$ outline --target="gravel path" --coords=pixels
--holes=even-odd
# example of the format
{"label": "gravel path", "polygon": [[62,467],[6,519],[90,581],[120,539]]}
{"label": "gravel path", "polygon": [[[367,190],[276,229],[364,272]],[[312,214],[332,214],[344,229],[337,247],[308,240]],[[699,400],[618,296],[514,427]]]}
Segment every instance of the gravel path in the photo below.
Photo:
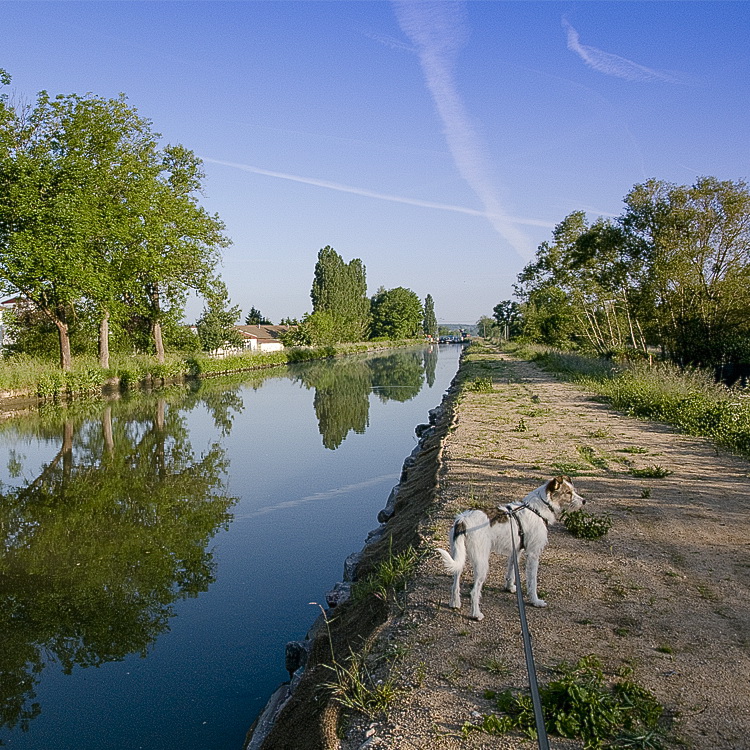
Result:
{"label": "gravel path", "polygon": [[[518,499],[557,473],[575,474],[576,488],[588,499],[587,512],[610,514],[613,524],[608,535],[596,541],[576,540],[560,525],[553,527],[540,567],[540,595],[548,601],[547,609],[527,608],[540,683],[551,679],[553,665],[594,653],[612,673],[625,665],[634,669],[634,678],[654,693],[672,718],[670,745],[709,750],[750,748],[750,510],[747,490],[750,464],[703,441],[616,413],[574,386],[558,381],[532,364],[488,352],[474,368],[493,381],[493,393],[463,393],[455,429],[446,438],[435,512],[423,523],[422,533],[437,546],[445,546],[454,514],[467,507],[490,507]],[[347,750],[370,747],[436,750],[452,748],[531,748],[537,745],[518,735],[495,737],[478,732],[462,734],[461,727],[493,709],[483,691],[524,688],[527,683],[515,596],[501,590],[503,564],[495,557],[484,593],[482,623],[467,619],[469,576],[464,585],[464,607],[459,613],[447,607],[449,580],[434,554],[423,561],[407,595],[405,610],[380,633],[376,648],[388,657],[390,673],[403,690],[380,722],[352,719],[340,748]],[[658,466],[672,472],[664,478],[638,478],[631,470]],[[578,743],[552,738],[552,748],[576,748]]]}

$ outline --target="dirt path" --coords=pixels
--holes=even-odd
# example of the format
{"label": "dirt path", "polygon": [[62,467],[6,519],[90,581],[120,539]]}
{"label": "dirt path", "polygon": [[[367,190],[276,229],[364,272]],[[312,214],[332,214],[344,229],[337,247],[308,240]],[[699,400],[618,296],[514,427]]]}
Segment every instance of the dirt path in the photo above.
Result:
{"label": "dirt path", "polygon": [[[683,747],[712,750],[750,748],[750,499],[748,493],[749,462],[716,450],[709,442],[678,435],[666,427],[618,415],[575,387],[558,381],[531,364],[488,352],[474,367],[477,376],[493,379],[493,393],[463,393],[456,429],[447,435],[435,513],[423,526],[423,534],[436,545],[445,546],[454,513],[470,506],[492,506],[520,498],[556,473],[575,474],[576,487],[588,499],[587,511],[610,514],[614,524],[608,535],[597,541],[576,540],[561,526],[554,527],[540,567],[540,592],[549,607],[527,610],[540,682],[549,680],[553,665],[595,653],[611,671],[629,664],[637,681],[650,689],[673,717],[672,734]],[[527,686],[515,596],[502,591],[502,565],[495,559],[483,597],[484,621],[468,620],[468,602],[460,613],[447,608],[449,581],[435,554],[424,561],[411,587],[403,613],[380,635],[379,649],[391,655],[390,668],[404,690],[382,722],[352,721],[341,747],[347,750],[363,747],[439,749],[446,748],[520,748],[537,746],[520,736],[493,737],[476,731],[463,737],[460,727],[493,709],[483,691]],[[660,466],[672,472],[665,478],[635,478],[630,469]],[[551,738],[552,748],[579,746]]]}

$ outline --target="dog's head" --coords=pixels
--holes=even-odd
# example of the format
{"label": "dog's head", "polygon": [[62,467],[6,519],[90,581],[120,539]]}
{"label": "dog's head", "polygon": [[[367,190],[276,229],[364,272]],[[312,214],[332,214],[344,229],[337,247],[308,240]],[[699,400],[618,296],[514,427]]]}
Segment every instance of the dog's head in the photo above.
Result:
{"label": "dog's head", "polygon": [[565,475],[559,475],[548,482],[546,486],[546,493],[548,502],[560,512],[577,510],[585,504],[586,500],[581,496],[577,492],[570,477]]}

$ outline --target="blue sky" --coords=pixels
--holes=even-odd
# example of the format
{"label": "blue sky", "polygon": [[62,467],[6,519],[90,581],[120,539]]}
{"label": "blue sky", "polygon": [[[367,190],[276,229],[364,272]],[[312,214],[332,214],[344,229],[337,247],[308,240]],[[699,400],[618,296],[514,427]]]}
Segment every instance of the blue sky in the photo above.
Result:
{"label": "blue sky", "polygon": [[[122,91],[168,143],[182,143],[205,160],[205,206],[222,217],[233,244],[225,253],[221,273],[243,314],[253,305],[274,321],[311,310],[309,294],[318,249],[330,244],[347,260],[360,257],[366,266],[369,291],[406,285],[422,297],[433,294],[439,321],[472,323],[510,295],[516,276],[557,222],[576,209],[595,217],[620,214],[623,196],[637,183],[652,177],[686,185],[704,174],[734,180],[750,178],[750,4],[743,2],[376,2],[356,1],[46,2],[0,2],[0,66],[12,74],[15,99],[33,100],[37,91],[115,96]],[[201,305],[192,303],[188,314],[198,316]]]}

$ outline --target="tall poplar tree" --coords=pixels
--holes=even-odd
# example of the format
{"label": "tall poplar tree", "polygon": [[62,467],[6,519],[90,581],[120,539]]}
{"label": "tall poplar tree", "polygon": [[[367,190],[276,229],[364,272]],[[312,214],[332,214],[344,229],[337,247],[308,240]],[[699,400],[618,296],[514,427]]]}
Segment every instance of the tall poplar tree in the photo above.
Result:
{"label": "tall poplar tree", "polygon": [[424,311],[423,330],[426,336],[428,336],[434,339],[437,338],[438,332],[438,325],[434,308],[434,302],[431,295],[427,294],[424,304]]}
{"label": "tall poplar tree", "polygon": [[361,341],[368,338],[370,327],[370,302],[367,296],[366,274],[365,267],[360,259],[354,259],[348,263],[329,245],[319,250],[311,293],[313,308],[313,316],[330,318],[335,341]]}

